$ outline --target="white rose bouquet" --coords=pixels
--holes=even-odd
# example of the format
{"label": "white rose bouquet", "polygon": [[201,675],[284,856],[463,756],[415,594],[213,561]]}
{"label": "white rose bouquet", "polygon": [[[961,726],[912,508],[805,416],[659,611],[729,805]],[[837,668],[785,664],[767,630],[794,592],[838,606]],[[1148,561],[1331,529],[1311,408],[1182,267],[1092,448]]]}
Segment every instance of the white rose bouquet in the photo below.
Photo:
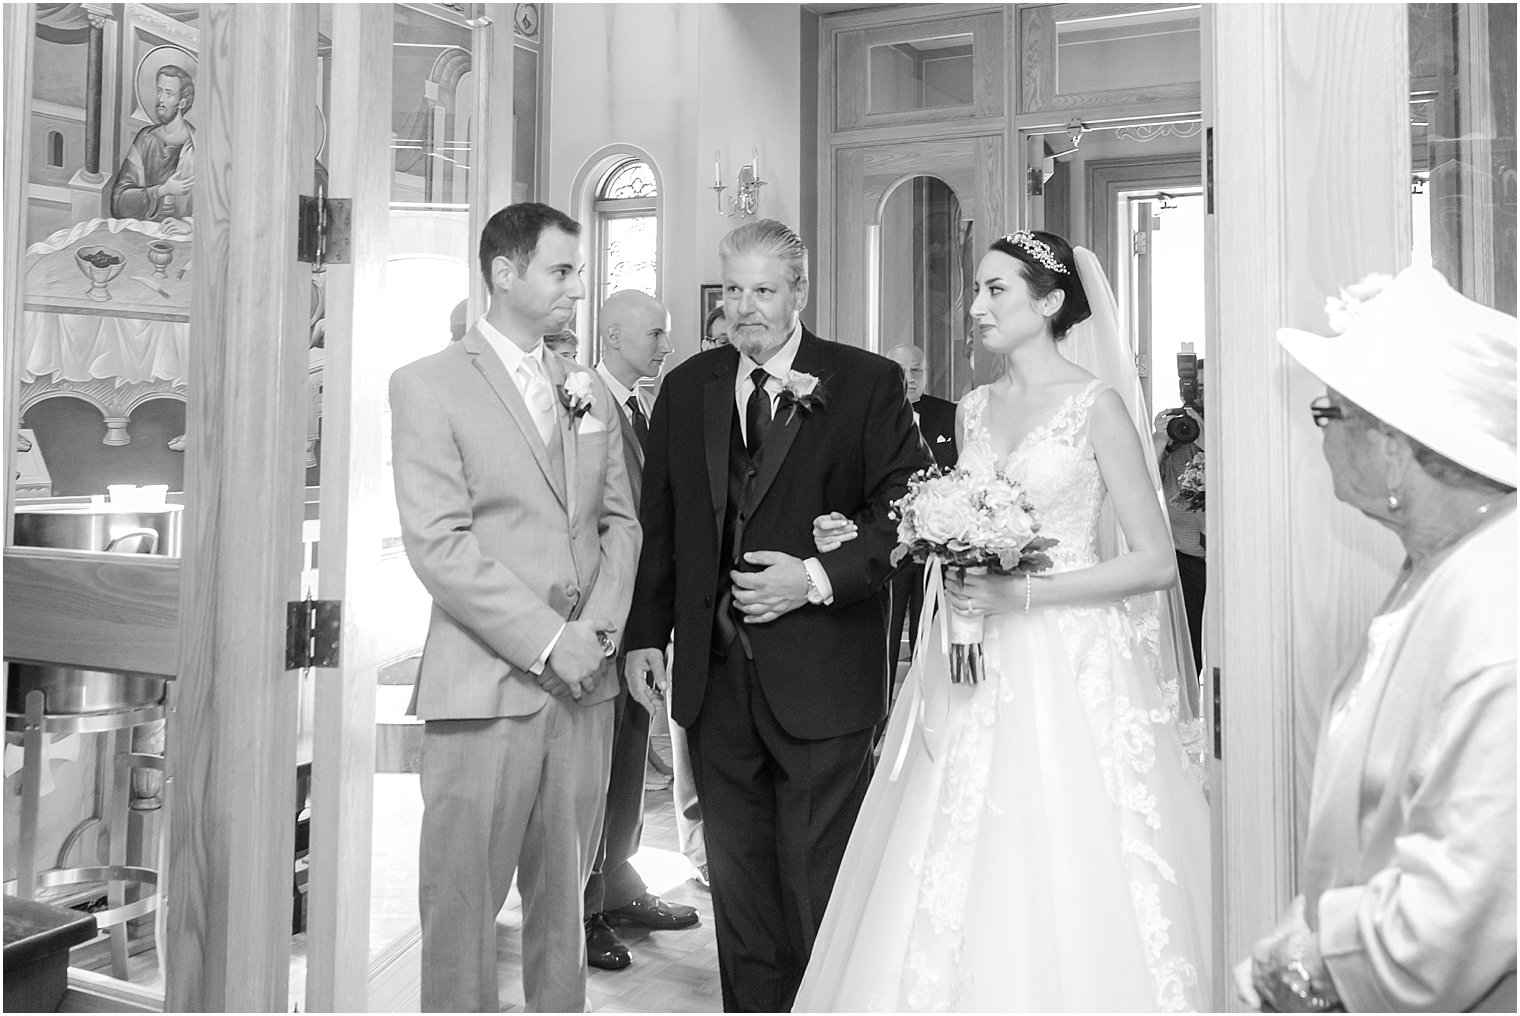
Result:
{"label": "white rose bouquet", "polygon": [[1205,510],[1205,454],[1201,451],[1195,454],[1177,478],[1177,493],[1172,500],[1176,506],[1185,510],[1200,512]]}
{"label": "white rose bouquet", "polygon": [[[1024,488],[1001,473],[985,474],[959,470],[923,470],[910,479],[908,492],[894,503],[899,542],[891,557],[894,565],[909,556],[921,564],[935,558],[946,568],[984,568],[995,574],[1007,575],[1045,571],[1052,566],[1047,552],[1057,541],[1040,535],[1040,525]],[[946,617],[950,644],[950,672],[953,683],[979,683],[982,673],[983,617],[957,613],[952,607]]]}

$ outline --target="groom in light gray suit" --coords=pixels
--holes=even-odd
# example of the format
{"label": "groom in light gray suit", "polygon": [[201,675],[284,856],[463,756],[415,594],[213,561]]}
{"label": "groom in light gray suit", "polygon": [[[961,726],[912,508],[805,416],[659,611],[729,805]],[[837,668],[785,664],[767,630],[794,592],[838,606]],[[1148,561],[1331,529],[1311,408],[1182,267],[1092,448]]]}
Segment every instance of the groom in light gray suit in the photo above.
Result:
{"label": "groom in light gray suit", "polygon": [[390,389],[395,487],[406,552],[434,601],[417,691],[417,715],[425,722],[421,780],[424,808],[421,838],[422,1008],[426,1011],[499,1011],[495,923],[516,871],[524,906],[523,979],[529,1011],[582,1011],[586,979],[582,892],[599,842],[618,681],[611,661],[629,605],[640,536],[625,463],[619,409],[596,373],[544,351],[542,336],[563,329],[583,295],[578,223],[546,205],[522,202],[495,213],[482,232],[479,257],[490,295],[490,310],[461,340],[394,373]]}

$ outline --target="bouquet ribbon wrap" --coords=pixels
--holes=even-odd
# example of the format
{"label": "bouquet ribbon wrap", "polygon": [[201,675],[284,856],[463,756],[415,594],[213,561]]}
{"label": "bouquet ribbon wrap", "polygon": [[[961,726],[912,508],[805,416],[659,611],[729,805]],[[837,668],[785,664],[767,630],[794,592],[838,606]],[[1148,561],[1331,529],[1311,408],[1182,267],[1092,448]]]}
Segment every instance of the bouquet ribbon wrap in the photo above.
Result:
{"label": "bouquet ribbon wrap", "polygon": [[[904,691],[912,697],[905,707],[915,713],[917,737],[910,731],[903,736],[891,769],[889,781],[896,782],[912,745],[921,738],[922,748],[933,763],[942,757],[950,736],[951,701],[958,695],[970,695],[971,685],[957,685],[951,680],[950,667],[952,642],[951,621],[955,616],[944,599],[943,568],[938,558],[931,558],[925,565],[925,595],[918,628],[919,636],[910,669],[917,672],[907,680]],[[969,618],[975,623],[979,643],[982,618]]]}

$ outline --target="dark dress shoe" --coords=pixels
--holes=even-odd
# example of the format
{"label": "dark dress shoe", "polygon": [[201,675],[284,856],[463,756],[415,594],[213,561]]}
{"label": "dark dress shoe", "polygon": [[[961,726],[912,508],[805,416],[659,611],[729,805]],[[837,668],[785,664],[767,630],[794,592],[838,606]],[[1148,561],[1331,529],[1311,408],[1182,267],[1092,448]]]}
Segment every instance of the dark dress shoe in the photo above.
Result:
{"label": "dark dress shoe", "polygon": [[623,970],[631,964],[631,955],[627,947],[617,936],[601,913],[586,916],[585,922],[588,966],[605,970]]}
{"label": "dark dress shoe", "polygon": [[699,914],[694,907],[664,901],[646,891],[626,906],[605,910],[604,915],[610,924],[630,924],[654,930],[672,930],[688,928],[698,924]]}

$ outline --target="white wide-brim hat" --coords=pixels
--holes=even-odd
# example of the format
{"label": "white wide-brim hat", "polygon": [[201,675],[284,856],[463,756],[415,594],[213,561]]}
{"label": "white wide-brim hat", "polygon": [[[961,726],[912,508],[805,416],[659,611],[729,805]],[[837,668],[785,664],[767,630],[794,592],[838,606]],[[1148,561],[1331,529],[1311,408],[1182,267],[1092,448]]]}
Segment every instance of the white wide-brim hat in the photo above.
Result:
{"label": "white wide-brim hat", "polygon": [[1277,336],[1284,348],[1315,376],[1375,417],[1453,461],[1506,485],[1517,486],[1516,423],[1516,318],[1474,302],[1452,288],[1440,273],[1428,267],[1409,267],[1393,278],[1372,276],[1326,303],[1331,327],[1341,334],[1323,336],[1292,328],[1279,328]]}

